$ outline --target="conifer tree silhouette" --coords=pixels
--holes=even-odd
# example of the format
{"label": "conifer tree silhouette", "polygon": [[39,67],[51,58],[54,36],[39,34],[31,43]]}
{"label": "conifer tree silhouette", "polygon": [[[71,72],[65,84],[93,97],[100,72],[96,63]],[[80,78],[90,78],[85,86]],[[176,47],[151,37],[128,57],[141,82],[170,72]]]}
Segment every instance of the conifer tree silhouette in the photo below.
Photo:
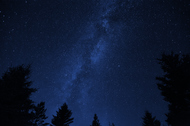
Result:
{"label": "conifer tree silhouette", "polygon": [[95,113],[94,115],[94,119],[91,126],[100,126],[99,119],[98,121],[98,117]]}
{"label": "conifer tree silhouette", "polygon": [[67,104],[65,102],[57,112],[56,110],[57,115],[55,117],[53,114],[53,117],[52,122],[53,126],[69,126],[70,123],[73,123],[74,118],[71,118],[72,113],[70,109],[69,111]]}
{"label": "conifer tree silhouette", "polygon": [[[30,73],[30,65],[24,67],[24,65],[22,65],[15,67],[10,67],[3,75],[1,79],[0,77],[0,111],[1,109],[0,116],[0,126],[33,126],[35,125],[34,121],[36,118],[35,114],[35,109],[36,107],[30,97],[36,90],[35,88],[31,88],[32,82],[33,81],[29,81]],[[42,113],[38,112],[39,116]],[[41,119],[45,120],[45,117]]]}
{"label": "conifer tree silhouette", "polygon": [[37,104],[37,107],[36,105],[33,112],[34,116],[34,126],[46,126],[50,124],[46,123],[45,122],[44,120],[48,118],[45,114],[45,113],[47,109],[45,109],[45,102],[39,102],[41,103]]}
{"label": "conifer tree silhouette", "polygon": [[143,126],[161,126],[161,124],[159,120],[156,120],[156,117],[152,117],[152,114],[150,112],[146,111],[145,112],[145,116],[141,119],[143,119]]}
{"label": "conifer tree silhouette", "polygon": [[162,54],[162,58],[158,60],[165,74],[165,75],[161,77],[159,77],[155,78],[161,82],[157,84],[158,88],[159,89],[160,89],[165,101],[169,102],[168,109],[169,107],[169,113],[166,114],[167,118],[166,122],[170,125],[173,126],[189,126],[190,124],[190,56],[188,55],[183,55],[173,54],[173,51],[170,55]]}

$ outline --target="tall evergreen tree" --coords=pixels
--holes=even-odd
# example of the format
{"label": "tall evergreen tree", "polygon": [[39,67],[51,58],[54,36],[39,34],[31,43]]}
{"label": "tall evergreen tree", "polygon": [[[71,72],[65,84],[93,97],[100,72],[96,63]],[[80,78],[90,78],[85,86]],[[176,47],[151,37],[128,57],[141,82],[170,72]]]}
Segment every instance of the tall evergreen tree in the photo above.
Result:
{"label": "tall evergreen tree", "polygon": [[158,59],[160,64],[162,68],[165,73],[165,75],[161,77],[159,77],[155,78],[161,82],[157,84],[158,88],[159,89],[160,89],[165,101],[169,102],[169,113],[166,114],[167,118],[166,122],[170,125],[173,126],[189,126],[190,124],[190,56],[188,55],[183,55],[183,56],[176,54],[171,53],[170,55],[163,54],[161,59]]}
{"label": "tall evergreen tree", "polygon": [[33,102],[30,98],[31,94],[37,90],[34,88],[30,88],[30,87],[32,83],[31,81],[28,81],[30,73],[30,66],[25,67],[22,65],[17,67],[12,67],[6,72],[4,74],[0,80],[0,111],[1,109],[0,118],[0,125],[5,126],[15,126],[13,125],[22,126],[28,126],[32,125],[33,114],[31,112],[34,106]]}
{"label": "tall evergreen tree", "polygon": [[152,114],[150,112],[146,111],[145,114],[146,115],[142,118],[143,120],[143,126],[161,126],[161,124],[159,120],[156,120],[156,117],[152,117]]}
{"label": "tall evergreen tree", "polygon": [[0,111],[1,109],[0,118],[0,125],[3,126],[35,126],[37,122],[39,125],[46,119],[44,105],[45,103],[43,102],[35,106],[33,101],[29,97],[37,90],[34,88],[30,87],[32,83],[29,79],[30,75],[30,66],[23,67],[25,66],[23,65],[16,67],[11,67],[5,72],[0,80]]}
{"label": "tall evergreen tree", "polygon": [[70,109],[69,111],[67,104],[65,103],[64,103],[59,110],[60,111],[56,111],[57,115],[55,117],[53,114],[53,117],[52,122],[53,126],[69,126],[70,123],[73,123],[74,118],[71,118],[72,113]]}
{"label": "tall evergreen tree", "polygon": [[94,115],[94,119],[91,126],[100,126],[99,119],[98,121],[98,117],[95,113]]}

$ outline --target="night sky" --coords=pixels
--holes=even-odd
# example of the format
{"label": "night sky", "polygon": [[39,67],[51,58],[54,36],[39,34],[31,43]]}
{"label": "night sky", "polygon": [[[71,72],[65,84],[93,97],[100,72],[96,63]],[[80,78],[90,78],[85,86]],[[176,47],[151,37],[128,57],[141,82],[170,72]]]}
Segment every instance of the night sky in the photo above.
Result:
{"label": "night sky", "polygon": [[156,58],[161,58],[161,54],[164,52],[169,54],[171,52],[185,54],[190,53],[190,0],[89,0],[0,0],[0,72],[1,76],[10,66],[25,65],[31,64],[31,79],[34,82],[32,86],[39,90],[30,97],[36,102],[45,101],[47,111],[46,113],[48,117],[47,122],[51,122],[52,116],[65,101],[69,108],[73,112],[74,122],[70,126],[88,126],[92,124],[94,114],[96,113],[102,126],[108,126],[109,122],[113,123],[117,126],[141,126],[145,110],[149,110],[163,124],[167,124],[163,121],[167,118],[164,114],[168,112],[167,104],[163,99],[157,87],[155,77],[164,75]]}

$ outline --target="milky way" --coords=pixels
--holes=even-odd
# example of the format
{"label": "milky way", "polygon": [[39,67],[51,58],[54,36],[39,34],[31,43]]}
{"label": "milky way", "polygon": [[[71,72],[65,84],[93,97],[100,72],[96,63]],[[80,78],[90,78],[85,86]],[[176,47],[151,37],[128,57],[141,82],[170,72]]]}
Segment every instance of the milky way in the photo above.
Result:
{"label": "milky way", "polygon": [[[106,57],[106,53],[110,51],[108,46],[111,46],[113,34],[111,31],[114,30],[110,28],[109,19],[105,18],[115,9],[113,8],[114,4],[114,3],[110,1],[104,2],[106,1],[100,1],[99,5],[103,5],[99,9],[105,8],[104,12],[99,11],[99,17],[97,17],[91,21],[86,26],[82,26],[86,29],[85,34],[82,34],[79,39],[73,46],[74,46],[71,51],[72,55],[72,64],[68,65],[63,69],[70,69],[74,68],[73,72],[67,73],[63,70],[63,74],[66,74],[65,78],[63,78],[64,80],[61,88],[56,90],[59,90],[59,92],[64,92],[62,98],[63,96],[64,101],[66,101],[70,104],[76,104],[81,112],[82,117],[85,121],[86,119],[90,120],[92,118],[92,114],[96,111],[93,110],[95,107],[96,102],[100,102],[95,98],[98,97],[102,99],[100,100],[105,100],[106,97],[98,96],[96,95],[101,95],[96,92],[100,89],[96,88],[100,86],[95,86],[102,80],[96,80],[98,79],[93,77],[96,76],[101,76],[101,72],[97,72],[99,68],[99,66],[105,61],[103,61]],[[103,109],[104,116],[106,120],[103,123],[107,124],[108,120],[107,117],[107,113],[106,109]],[[102,85],[100,90],[105,90],[106,86]],[[103,102],[102,107],[106,108],[106,107]],[[112,8],[108,7],[112,5]],[[104,34],[100,34],[101,31]],[[89,111],[89,108],[91,108],[91,111]]]}

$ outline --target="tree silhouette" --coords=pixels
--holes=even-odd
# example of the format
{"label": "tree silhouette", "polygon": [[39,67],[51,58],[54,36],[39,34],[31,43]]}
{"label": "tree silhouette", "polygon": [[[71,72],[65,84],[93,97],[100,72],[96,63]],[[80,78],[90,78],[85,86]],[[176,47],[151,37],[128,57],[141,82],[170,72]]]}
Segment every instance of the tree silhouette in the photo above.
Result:
{"label": "tree silhouette", "polygon": [[71,118],[72,113],[71,110],[68,110],[68,107],[66,103],[64,103],[59,110],[60,111],[56,111],[57,115],[55,117],[53,114],[53,117],[52,122],[53,126],[69,126],[70,123],[72,123],[74,118]]}
{"label": "tree silhouette", "polygon": [[91,126],[100,126],[100,124],[98,118],[96,114],[94,114],[94,119]]}
{"label": "tree silhouette", "polygon": [[24,65],[21,65],[17,67],[11,67],[5,72],[0,80],[0,111],[1,109],[0,118],[0,125],[3,126],[33,126],[35,125],[34,121],[39,123],[37,120],[41,121],[46,119],[45,115],[44,104],[45,103],[41,103],[36,106],[35,106],[33,101],[29,98],[36,90],[37,89],[33,88],[30,87],[32,83],[31,81],[28,81],[30,73],[30,65],[24,67]]}
{"label": "tree silhouette", "polygon": [[33,112],[34,116],[34,120],[33,123],[34,121],[34,126],[47,126],[48,124],[49,123],[45,123],[44,120],[48,118],[45,114],[45,113],[47,109],[45,109],[45,102],[39,102],[41,103],[37,104],[37,107],[36,105]]}
{"label": "tree silhouette", "polygon": [[170,113],[166,114],[167,118],[166,122],[170,125],[173,126],[189,126],[190,122],[190,74],[190,56],[188,55],[183,55],[183,56],[176,54],[171,53],[170,55],[162,54],[162,58],[158,59],[161,66],[165,74],[163,77],[157,77],[156,79],[162,82],[157,84],[158,88],[159,89],[160,89],[165,101],[169,102],[169,112]]}
{"label": "tree silhouette", "polygon": [[161,126],[161,124],[159,120],[156,120],[156,117],[152,117],[152,114],[150,112],[146,111],[145,112],[145,116],[141,119],[143,119],[143,126]]}
{"label": "tree silhouette", "polygon": [[30,88],[30,87],[32,83],[31,81],[28,81],[30,73],[30,66],[25,67],[22,65],[17,67],[12,67],[8,69],[8,71],[4,73],[4,74],[0,80],[0,99],[1,97],[0,104],[0,109],[1,111],[0,116],[1,122],[0,120],[0,125],[11,125],[28,126],[32,125],[32,121],[33,115],[30,111],[32,110],[34,106],[33,102],[30,98],[31,94],[37,90],[34,88]]}

